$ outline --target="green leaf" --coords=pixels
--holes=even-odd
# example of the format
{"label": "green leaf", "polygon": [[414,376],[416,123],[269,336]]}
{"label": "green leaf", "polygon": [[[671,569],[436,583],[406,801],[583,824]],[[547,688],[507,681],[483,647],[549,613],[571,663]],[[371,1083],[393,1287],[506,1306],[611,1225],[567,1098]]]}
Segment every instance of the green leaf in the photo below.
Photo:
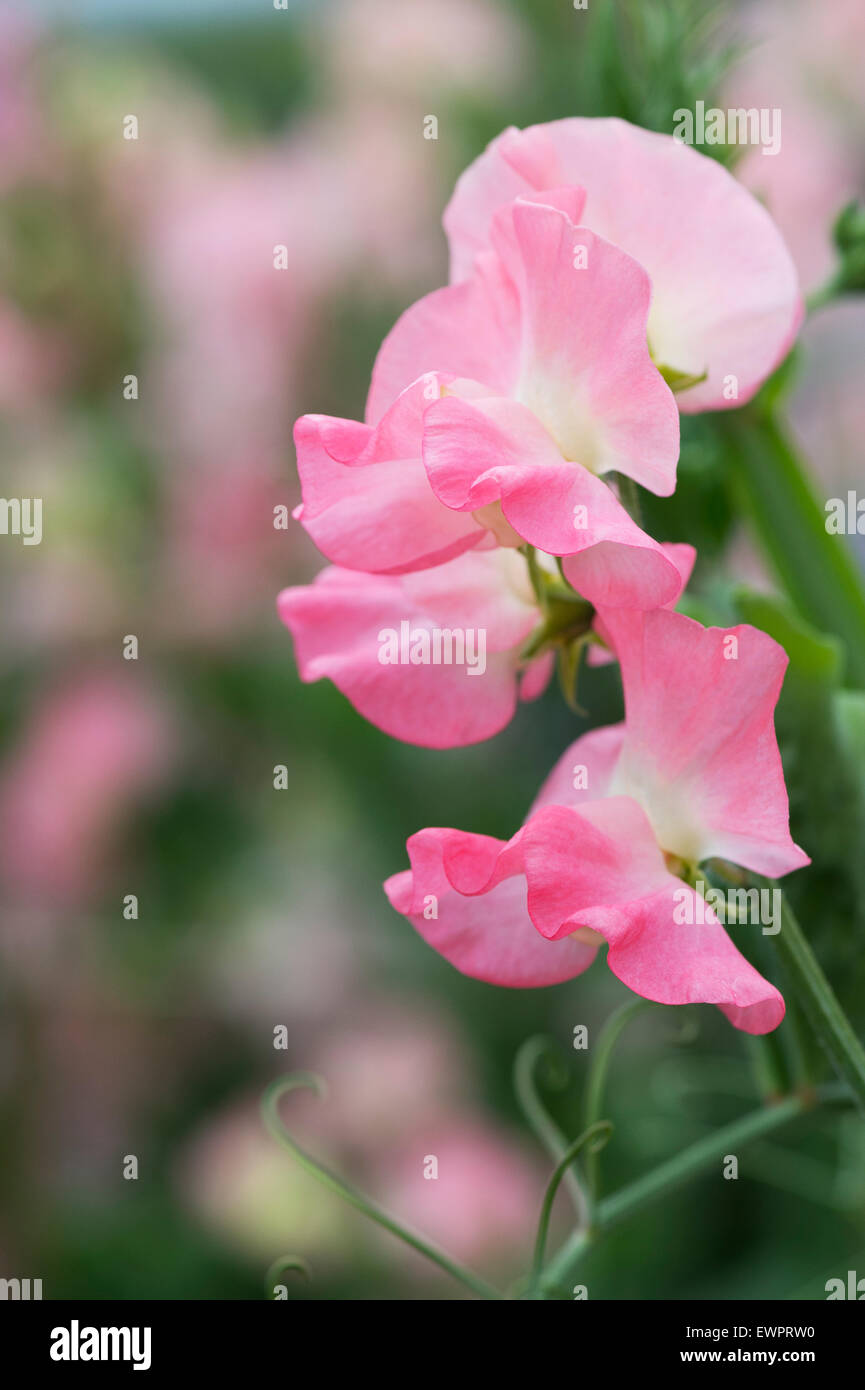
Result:
{"label": "green leaf", "polygon": [[844,537],[831,535],[826,531],[825,512],[812,483],[776,419],[757,403],[719,419],[726,444],[726,460],[729,482],[750,521],[765,552],[801,617],[821,632],[840,639],[845,649],[845,681],[852,686],[865,687],[865,580]]}

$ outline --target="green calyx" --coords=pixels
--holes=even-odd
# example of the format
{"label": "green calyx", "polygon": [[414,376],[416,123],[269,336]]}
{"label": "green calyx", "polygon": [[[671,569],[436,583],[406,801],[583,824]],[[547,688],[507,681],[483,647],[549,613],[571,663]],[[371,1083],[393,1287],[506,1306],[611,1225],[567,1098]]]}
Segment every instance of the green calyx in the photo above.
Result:
{"label": "green calyx", "polygon": [[553,575],[538,564],[535,549],[527,545],[522,549],[526,557],[534,593],[542,612],[542,621],[530,635],[520,652],[523,660],[528,661],[546,649],[567,647],[577,639],[585,637],[589,634],[595,608],[571,588],[560,571]]}
{"label": "green calyx", "polygon": [[681,393],[706,380],[708,374],[706,370],[697,375],[683,372],[669,365],[656,363],[656,368],[674,394]]}

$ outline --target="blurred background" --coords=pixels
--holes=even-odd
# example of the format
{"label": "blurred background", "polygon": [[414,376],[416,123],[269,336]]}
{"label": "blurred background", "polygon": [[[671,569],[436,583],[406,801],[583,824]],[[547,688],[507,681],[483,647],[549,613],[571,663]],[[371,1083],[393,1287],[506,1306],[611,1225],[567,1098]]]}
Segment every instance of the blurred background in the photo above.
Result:
{"label": "blurred background", "polygon": [[[617,115],[669,133],[675,109],[701,100],[783,109],[780,154],[715,149],[774,211],[809,290],[831,272],[830,225],[843,203],[864,191],[863,9],[858,0],[744,5],[548,0],[235,0],[49,0],[0,6],[0,442],[3,496],[43,498],[43,543],[0,537],[0,1277],[42,1278],[45,1298],[261,1299],[270,1261],[287,1252],[309,1260],[312,1282],[286,1275],[290,1298],[462,1298],[461,1290],[311,1181],[263,1131],[257,1104],[269,1081],[297,1067],[327,1078],[328,1100],[300,1094],[284,1110],[307,1145],[394,1212],[501,1282],[525,1270],[549,1164],[521,1117],[510,1077],[520,1042],[539,1031],[556,1040],[570,1079],[547,1098],[563,1127],[575,1134],[586,1056],[571,1045],[578,1024],[595,1031],[627,993],[601,963],[576,982],[544,991],[503,992],[457,975],[386,905],[380,882],[405,864],[406,836],[436,823],[508,837],[561,750],[584,729],[622,716],[616,668],[593,669],[581,685],[582,719],[552,690],[491,743],[443,754],[400,745],[365,723],[331,685],[302,686],[274,602],[280,587],[311,579],[322,562],[298,525],[274,529],[274,508],[299,501],[290,425],[304,411],[360,417],[375,349],[402,308],[447,277],[440,215],[458,173],[502,127],[570,115]],[[865,1139],[858,1121],[813,1117],[742,1157],[740,1182],[697,1181],[609,1237],[582,1275],[592,1298],[822,1298],[825,1279],[865,1265]],[[634,1176],[755,1101],[744,1038],[708,1009],[651,1012],[626,1034],[615,1059],[609,1103],[617,1134],[603,1161],[609,1186]],[[824,496],[844,496],[863,474],[865,307],[853,301],[825,309],[805,331],[791,412]],[[733,507],[711,419],[686,420],[679,491],[650,512],[658,538],[696,540],[702,554],[694,588],[708,612],[722,613],[730,583],[772,587]],[[805,926],[862,1023],[862,885],[841,873],[836,843],[798,893]],[[821,760],[820,695],[795,676],[779,721],[797,840],[814,849],[811,781]],[[438,1156],[440,1180],[423,1179],[425,1156]],[[288,269],[273,270],[273,245],[286,245]],[[438,117],[438,140],[422,138],[428,114]],[[809,709],[809,745],[801,745],[802,701]]]}

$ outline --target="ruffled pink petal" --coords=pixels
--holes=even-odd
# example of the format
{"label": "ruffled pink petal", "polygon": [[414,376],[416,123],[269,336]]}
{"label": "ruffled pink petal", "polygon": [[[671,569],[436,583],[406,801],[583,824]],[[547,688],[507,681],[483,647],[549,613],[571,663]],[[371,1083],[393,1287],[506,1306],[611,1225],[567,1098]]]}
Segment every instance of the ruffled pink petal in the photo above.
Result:
{"label": "ruffled pink petal", "polygon": [[631,529],[618,535],[617,539],[600,541],[592,547],[562,560],[565,577],[577,591],[597,608],[645,610],[675,602],[678,592],[678,572],[662,548],[628,519]]}
{"label": "ruffled pink petal", "polygon": [[527,408],[514,401],[493,397],[467,400],[451,394],[428,406],[424,422],[424,460],[432,489],[445,506],[475,514],[499,501],[506,521],[517,535],[548,553],[572,557],[565,564],[565,574],[583,596],[597,605],[652,607],[676,599],[682,587],[679,571],[660,545],[637,527],[608,486],[583,467],[564,462],[548,433]]}
{"label": "ruffled pink petal", "polygon": [[[366,409],[366,421],[375,425],[401,393],[412,381],[432,371],[448,371],[456,376],[486,383],[493,393],[509,394],[517,379],[519,368],[519,309],[515,288],[497,255],[487,252],[478,257],[471,280],[462,285],[445,287],[422,298],[404,312],[385,339],[375,361]],[[573,187],[557,190],[550,187],[543,197],[547,208],[558,209],[574,223],[579,218],[584,202],[584,191]]]}
{"label": "ruffled pink petal", "polygon": [[485,383],[492,394],[510,394],[518,373],[519,328],[517,296],[495,253],[483,255],[471,280],[458,286],[447,286],[423,297],[403,313],[385,339],[375,361],[365,415],[371,425],[379,422],[399,396],[412,382],[436,371]]}
{"label": "ruffled pink petal", "polygon": [[664,542],[660,544],[666,556],[675,566],[679,575],[679,586],[678,591],[670,603],[664,606],[671,607],[675,606],[688,584],[693,571],[697,556],[696,548],[688,543]]}
{"label": "ruffled pink petal", "polygon": [[[720,1006],[733,1025],[750,1033],[764,1033],[778,1026],[785,1012],[782,996],[742,956],[706,903],[697,904],[696,893],[667,871],[648,819],[634,800],[618,797],[573,809],[552,805],[533,816],[522,832],[520,844],[528,888],[527,904],[533,923],[549,941],[568,940],[580,928],[596,932],[609,943],[608,965],[633,992],[663,1004],[710,1003]],[[682,919],[686,899],[693,903],[692,921]]]}
{"label": "ruffled pink petal", "polygon": [[341,567],[376,573],[394,574],[445,562],[483,540],[484,530],[469,516],[461,516],[439,504],[431,490],[421,459],[422,411],[441,391],[437,377],[413,383],[396,401],[376,428],[353,421],[315,415],[300,417],[294,429],[303,502],[295,514],[323,554]]}
{"label": "ruffled pink petal", "polygon": [[781,995],[744,960],[707,904],[701,904],[703,925],[676,922],[684,896],[698,903],[694,892],[668,873],[645,813],[630,797],[584,803],[579,810],[553,804],[535,814],[509,842],[439,827],[421,831],[407,842],[412,869],[389,878],[384,888],[395,910],[406,916],[429,944],[465,974],[499,985],[529,987],[558,983],[582,973],[593,960],[597,947],[575,934],[589,931],[608,941],[610,968],[636,993],[664,1004],[707,1003],[719,1005],[734,1025],[754,1034],[775,1028],[785,1012]]}
{"label": "ruffled pink petal", "polygon": [[[391,736],[426,747],[443,748],[466,745],[494,736],[510,721],[515,710],[518,690],[519,648],[538,621],[538,611],[518,567],[526,568],[522,557],[509,550],[468,554],[435,569],[402,577],[369,575],[336,568],[325,569],[311,586],[286,589],[278,598],[279,615],[294,637],[299,671],[304,682],[329,677],[362,715]],[[410,657],[414,635],[421,631],[455,634],[454,664],[382,663],[381,656],[387,632],[393,633],[394,653]]]}
{"label": "ruffled pink petal", "polygon": [[549,805],[576,806],[584,802],[601,800],[606,797],[621,750],[625,732],[624,722],[592,730],[578,738],[561,756],[544,782],[531,807],[527,821],[540,810]]}
{"label": "ruffled pink petal", "polygon": [[730,629],[706,628],[681,614],[663,609],[645,614],[620,609],[599,614],[598,624],[620,661],[626,706],[626,737],[611,788],[636,797],[647,810],[662,848],[694,864],[715,855],[769,876],[785,874],[811,861],[790,837],[787,794],[772,720],[788,659],[784,651],[771,637],[746,624]]}
{"label": "ruffled pink petal", "polygon": [[476,627],[485,630],[487,651],[504,652],[519,646],[541,620],[541,613],[531,585],[525,558],[513,550],[503,548],[490,551],[473,551],[453,562],[401,578],[401,586],[413,605],[423,609],[443,627],[466,629]]}
{"label": "ruffled pink petal", "polygon": [[579,185],[587,194],[583,219],[593,230],[635,258],[646,270],[653,286],[648,336],[655,361],[696,376],[707,370],[707,379],[678,396],[679,409],[690,412],[736,406],[748,400],[787,352],[801,322],[802,306],[795,268],[783,240],[765,209],[718,163],[668,136],[650,132],[616,119],[569,118],[521,130],[507,129],[461,176],[444,218],[451,247],[452,279],[459,282],[472,273],[476,257],[489,243],[495,213],[518,197],[539,199],[545,188]]}
{"label": "ruffled pink petal", "polygon": [[534,928],[526,910],[526,883],[522,874],[519,835],[509,842],[447,829],[428,829],[411,836],[407,845],[412,869],[391,877],[383,886],[392,904],[434,949],[464,974],[501,986],[526,988],[556,984],[581,974],[593,961],[597,948],[572,939],[559,942],[546,941]]}
{"label": "ruffled pink petal", "polygon": [[519,293],[521,342],[520,371],[514,395],[534,412],[557,442],[562,457],[588,467],[597,475],[619,470],[661,496],[674,492],[679,444],[679,416],[674,396],[650,359],[646,335],[651,291],[646,271],[628,255],[584,226],[576,226],[561,208],[517,201],[495,216],[492,227],[492,242]]}
{"label": "ruffled pink petal", "polygon": [[528,911],[539,932],[549,940],[559,940],[587,926],[605,934],[624,928],[631,904],[661,887],[669,876],[649,822],[640,805],[628,796],[583,801],[578,807],[548,805],[533,814],[522,829],[521,848],[528,885]]}
{"label": "ruffled pink petal", "polygon": [[[661,548],[669,560],[675,565],[680,577],[680,587],[671,599],[662,606],[672,609],[677,604],[689,581],[696,559],[696,548],[686,543],[661,543]],[[615,661],[615,656],[608,647],[592,642],[587,647],[586,658],[588,666],[597,667],[607,665]],[[597,619],[593,626],[598,630],[599,623]]]}
{"label": "ruffled pink petal", "polygon": [[558,153],[550,134],[550,124],[540,124],[522,130],[509,126],[459,175],[453,195],[444,212],[443,221],[450,248],[450,278],[453,284],[471,277],[477,256],[489,245],[492,219],[498,210],[519,198],[530,198],[556,185],[560,169]]}

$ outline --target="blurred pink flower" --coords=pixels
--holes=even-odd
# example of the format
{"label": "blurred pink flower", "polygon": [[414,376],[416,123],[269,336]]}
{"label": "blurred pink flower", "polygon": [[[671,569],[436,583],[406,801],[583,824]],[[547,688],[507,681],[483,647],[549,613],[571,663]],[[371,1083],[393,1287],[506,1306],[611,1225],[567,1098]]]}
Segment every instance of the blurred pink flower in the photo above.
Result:
{"label": "blurred pink flower", "polygon": [[211,466],[192,464],[166,480],[167,526],[158,584],[165,603],[160,604],[162,634],[200,643],[222,638],[244,626],[261,627],[271,621],[270,609],[273,576],[293,567],[301,574],[293,546],[286,555],[285,531],[274,528],[274,508],[281,505],[288,511],[292,500],[285,485],[275,480],[265,462],[249,453],[234,460],[214,460]]}
{"label": "blurred pink flower", "polygon": [[489,93],[500,99],[523,70],[523,54],[528,40],[515,15],[487,0],[400,0],[341,0],[327,12],[322,28],[336,82],[343,97],[360,91],[388,89],[413,96],[422,88],[449,95],[454,92]]}
{"label": "blurred pink flower", "polygon": [[171,757],[172,729],[163,704],[141,685],[138,677],[89,672],[53,689],[44,696],[0,774],[0,873],[10,894],[31,901],[84,901],[97,891],[108,847],[122,815],[165,774]]}
{"label": "blurred pink flower", "polygon": [[[493,1268],[498,1279],[528,1265],[547,1173],[541,1159],[499,1125],[487,1120],[454,1113],[439,1120],[429,1118],[419,1126],[410,1143],[382,1153],[375,1194],[394,1214],[464,1262]],[[432,1267],[424,1260],[404,1251],[416,1274],[429,1277]]]}
{"label": "blurred pink flower", "polygon": [[[304,236],[303,195],[279,153],[270,151],[206,162],[196,174],[164,190],[141,233],[146,281],[163,330],[153,371],[169,414],[160,440],[170,454],[206,464],[264,450],[277,450],[284,442],[288,425],[286,396],[305,325],[306,309],[320,279],[319,264],[327,261],[326,242],[312,248]],[[274,247],[285,246],[287,270],[276,269]]]}
{"label": "blurred pink flower", "polygon": [[169,454],[210,465],[232,459],[237,468],[258,457],[275,479],[284,473],[295,382],[320,321],[321,300],[354,273],[417,267],[417,247],[430,244],[421,231],[433,200],[423,192],[428,179],[411,143],[401,137],[386,113],[366,110],[360,123],[316,122],[294,131],[285,143],[203,159],[199,168],[179,181],[167,181],[138,229],[145,277],[162,328],[152,371],[168,413],[159,441]]}
{"label": "blurred pink flower", "polygon": [[744,11],[745,33],[753,47],[731,69],[723,95],[724,106],[778,109],[781,115],[781,147],[775,155],[764,155],[759,147],[745,149],[736,167],[737,177],[764,201],[787,241],[804,287],[811,290],[828,276],[835,261],[830,229],[843,204],[863,191],[860,145],[865,133],[865,103],[862,99],[861,65],[856,59],[865,40],[865,12],[859,0],[833,0],[832,4],[815,6],[804,0],[764,0]]}
{"label": "blurred pink flower", "polygon": [[833,0],[829,3],[815,6],[808,0],[762,0],[756,10],[764,12],[763,23],[771,28],[771,42],[779,46],[779,57],[788,60],[798,80],[838,115],[858,126],[860,136],[865,125],[865,106],[861,76],[861,55],[865,41],[865,11],[860,0]]}
{"label": "blurred pink flower", "polygon": [[[806,326],[802,344],[804,369],[794,379],[790,402],[790,417],[825,494],[845,497],[848,489],[861,489],[862,471],[862,442],[865,437],[865,396],[861,390],[865,369],[865,301],[858,295],[849,297],[820,311]],[[852,540],[865,560],[862,537]]]}
{"label": "blurred pink flower", "polygon": [[328,1099],[307,1117],[317,1133],[367,1154],[372,1161],[393,1143],[417,1132],[424,1124],[448,1115],[456,1098],[467,1095],[475,1079],[471,1056],[461,1047],[446,1019],[424,1009],[373,999],[366,1002],[352,1023],[333,1029],[317,1050],[311,1068],[327,1081]]}
{"label": "blurred pink flower", "polygon": [[64,380],[74,360],[73,348],[61,334],[48,325],[30,320],[10,301],[0,299],[0,409],[7,415],[27,414],[43,404]]}
{"label": "blurred pink flower", "polygon": [[[805,0],[762,0],[744,10],[754,47],[731,71],[724,98],[734,105],[780,108],[782,120],[781,152],[771,157],[749,149],[737,166],[737,174],[766,204],[785,234],[805,288],[814,289],[829,277],[837,261],[830,234],[836,215],[848,201],[865,193],[861,148],[865,133],[865,105],[861,76],[861,54],[865,38],[865,9],[859,0],[837,0],[816,7]],[[805,369],[797,374],[792,386],[791,417],[827,494],[843,495],[861,479],[861,437],[865,422],[861,384],[865,359],[861,297],[851,297],[822,311],[804,324],[801,346]]]}
{"label": "blurred pink flower", "polygon": [[[274,506],[294,504],[287,472],[293,402],[312,342],[330,331],[321,311],[330,294],[356,274],[409,278],[431,265],[433,192],[428,162],[418,158],[417,144],[381,106],[365,105],[344,121],[338,113],[295,128],[282,143],[244,148],[202,144],[201,160],[178,177],[166,150],[167,176],[146,207],[138,207],[129,225],[159,326],[142,389],[155,391],[160,408],[150,416],[149,439],[165,462],[169,524],[163,582],[174,627],[213,638],[233,630],[255,613],[268,622],[274,574],[286,577],[286,535],[274,527]],[[298,579],[308,574],[302,545],[290,543],[288,562]]]}
{"label": "blurred pink flower", "polygon": [[[800,99],[782,99],[782,144],[777,156],[764,156],[759,148],[749,149],[736,166],[737,177],[765,203],[783,233],[805,289],[812,289],[829,276],[836,256],[831,244],[831,229],[836,215],[856,191],[856,167],[837,139],[824,113]],[[731,99],[734,106],[753,106],[758,92],[765,97],[765,90],[756,85],[748,102],[738,86]]]}
{"label": "blurred pink flower", "polygon": [[[354,1022],[337,1029],[303,1061],[328,1081],[328,1096],[321,1101],[301,1090],[283,1102],[282,1113],[287,1128],[307,1149],[382,1203],[388,1210],[464,1260],[496,1264],[519,1255],[521,1266],[530,1248],[549,1166],[490,1118],[471,1117],[466,1107],[475,1082],[471,1061],[443,1018],[387,1001],[379,1007],[369,1000]],[[181,1157],[177,1175],[187,1202],[211,1228],[250,1257],[264,1262],[289,1249],[312,1259],[316,1266],[342,1263],[379,1240],[379,1232],[311,1178],[266,1133],[255,1105],[242,1101],[228,1107],[197,1134]],[[430,1264],[402,1250],[413,1275],[426,1281],[437,1277]],[[424,1177],[430,1156],[437,1161],[437,1177]],[[391,1259],[403,1248],[386,1236]]]}
{"label": "blurred pink flower", "polygon": [[[362,1233],[358,1216],[334,1194],[323,1188],[279,1147],[264,1128],[257,1105],[245,1101],[226,1108],[210,1119],[181,1152],[176,1169],[176,1184],[186,1206],[221,1240],[251,1261],[260,1262],[262,1278],[270,1262],[287,1251],[296,1252],[312,1262],[314,1271],[355,1260]],[[333,1154],[323,1154],[327,1162],[334,1163]],[[299,1276],[287,1275],[286,1284]]]}
{"label": "blurred pink flower", "polygon": [[430,144],[423,139],[421,122],[414,128],[379,91],[346,107],[338,103],[328,114],[308,121],[293,132],[289,148],[298,185],[302,177],[310,189],[308,215],[323,225],[316,234],[326,246],[335,226],[347,234],[338,260],[334,258],[328,279],[329,289],[348,282],[362,288],[371,285],[401,289],[441,278],[445,258],[437,220],[443,194],[440,163],[430,157]]}
{"label": "blurred pink flower", "polygon": [[[413,1011],[390,1001],[368,1001],[352,1022],[333,1029],[321,1045],[312,1045],[303,1062],[328,1082],[327,1098],[318,1099],[302,1089],[284,1102],[282,1113],[289,1131],[311,1151],[361,1186],[370,1181],[385,1153],[429,1119],[446,1117],[455,1091],[463,1094],[467,1066],[444,1022],[424,1011]],[[286,1247],[321,1261],[371,1238],[367,1225],[342,1202],[309,1177],[266,1132],[256,1104],[242,1099],[223,1110],[196,1135],[181,1158],[178,1178],[188,1201],[210,1225],[254,1258],[271,1259]]]}
{"label": "blurred pink flower", "polygon": [[20,4],[0,3],[0,192],[23,175],[30,175],[44,168],[47,150],[47,139],[32,71],[38,52],[41,28]]}

